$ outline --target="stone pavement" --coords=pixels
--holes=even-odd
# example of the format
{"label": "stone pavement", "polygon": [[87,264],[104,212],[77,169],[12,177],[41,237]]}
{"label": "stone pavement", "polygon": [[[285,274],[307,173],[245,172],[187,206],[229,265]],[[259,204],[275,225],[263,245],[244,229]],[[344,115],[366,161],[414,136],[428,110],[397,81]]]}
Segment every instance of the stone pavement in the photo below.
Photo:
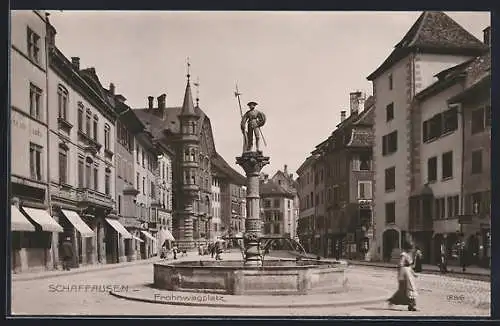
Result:
{"label": "stone pavement", "polygon": [[[491,270],[489,269],[479,267],[475,266],[471,266],[467,267],[465,273],[460,266],[448,266],[448,273],[453,274],[471,275],[480,276],[491,276]],[[349,263],[353,265],[358,265],[379,267],[390,268],[395,268],[397,267],[395,263],[377,262],[366,261],[356,260],[348,260]],[[441,273],[438,266],[434,265],[427,264],[423,264],[422,267],[423,272]]]}
{"label": "stone pavement", "polygon": [[[417,299],[418,312],[408,312],[405,306],[390,308],[384,303],[361,303],[357,305],[337,307],[318,307],[302,308],[298,307],[282,308],[250,308],[204,307],[147,303],[120,299],[109,294],[108,287],[121,286],[122,292],[131,291],[135,288],[153,283],[153,268],[152,263],[146,264],[129,265],[122,268],[91,271],[84,273],[62,275],[51,279],[38,279],[12,282],[11,301],[12,312],[16,315],[63,315],[168,316],[282,316],[372,316],[420,317],[425,316],[490,316],[490,301],[491,294],[490,283],[465,279],[452,278],[445,275],[419,274],[417,280],[419,295]],[[385,268],[351,265],[348,269],[349,284],[353,286],[362,286],[369,284],[391,292],[396,290],[397,282],[394,270]],[[279,300],[274,296],[270,296],[261,302],[265,305]],[[188,259],[199,260],[200,256],[191,253]],[[232,253],[223,256],[224,259],[232,259]],[[210,259],[208,255],[202,259]],[[309,298],[304,295],[304,301]]]}
{"label": "stone pavement", "polygon": [[336,307],[368,304],[384,302],[392,293],[389,290],[378,287],[350,287],[347,292],[303,295],[280,295],[270,297],[265,295],[239,295],[211,294],[195,292],[161,290],[153,288],[148,285],[133,288],[128,291],[111,291],[111,294],[119,298],[156,304],[182,305],[215,307],[236,308],[299,308]]}

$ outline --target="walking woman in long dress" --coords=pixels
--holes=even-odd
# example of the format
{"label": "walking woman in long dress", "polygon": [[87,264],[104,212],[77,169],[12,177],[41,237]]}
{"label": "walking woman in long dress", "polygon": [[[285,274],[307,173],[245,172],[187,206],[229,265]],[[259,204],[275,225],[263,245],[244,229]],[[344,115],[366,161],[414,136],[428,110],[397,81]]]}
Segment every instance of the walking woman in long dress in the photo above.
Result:
{"label": "walking woman in long dress", "polygon": [[411,246],[408,242],[403,244],[403,249],[400,256],[400,260],[398,266],[398,288],[392,297],[388,299],[389,306],[396,305],[407,305],[409,311],[416,311],[416,300],[417,292],[415,278],[415,274],[412,268],[412,264],[413,264],[411,255],[409,253],[411,250]]}

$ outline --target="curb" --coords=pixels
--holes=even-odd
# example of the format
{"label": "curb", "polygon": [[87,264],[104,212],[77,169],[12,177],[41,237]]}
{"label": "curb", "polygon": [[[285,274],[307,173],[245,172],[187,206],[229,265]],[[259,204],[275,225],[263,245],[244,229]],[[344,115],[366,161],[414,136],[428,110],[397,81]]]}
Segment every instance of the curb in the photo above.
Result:
{"label": "curb", "polygon": [[23,276],[23,274],[19,274],[19,276],[14,278],[11,273],[11,282],[17,282],[28,281],[45,279],[58,277],[63,276],[73,275],[87,273],[91,272],[104,271],[122,268],[139,265],[142,265],[150,263],[155,263],[157,260],[146,260],[140,260],[140,262],[134,263],[113,264],[109,264],[109,268],[106,264],[105,267],[98,268],[80,269],[74,269],[69,271],[63,272],[65,271],[59,271],[44,275],[37,275]]}
{"label": "curb", "polygon": [[[463,276],[488,277],[491,277],[491,274],[474,273],[466,272],[464,273],[462,272],[449,271],[446,273],[442,275]],[[396,266],[388,266],[376,264],[360,262],[356,261],[348,261],[348,264],[351,265],[366,266],[382,268],[391,269],[395,269],[398,267]],[[421,273],[430,274],[437,274],[441,275],[441,272],[438,270],[427,269],[423,269]]]}
{"label": "curb", "polygon": [[[122,299],[147,303],[172,305],[204,307],[223,308],[263,308],[267,309],[284,308],[309,308],[332,307],[342,307],[349,306],[373,304],[387,301],[393,291],[386,290],[382,289],[380,290],[388,293],[385,295],[363,300],[348,300],[336,302],[326,302],[306,304],[297,303],[295,304],[271,304],[273,305],[258,303],[241,303],[237,304],[233,303],[221,304],[209,304],[201,302],[191,302],[169,301],[164,301],[134,296],[129,296],[117,293],[119,292],[110,291],[109,294],[115,297]],[[270,298],[276,298],[276,296],[267,296]],[[252,298],[250,294],[247,298]],[[302,297],[309,297],[306,295]]]}

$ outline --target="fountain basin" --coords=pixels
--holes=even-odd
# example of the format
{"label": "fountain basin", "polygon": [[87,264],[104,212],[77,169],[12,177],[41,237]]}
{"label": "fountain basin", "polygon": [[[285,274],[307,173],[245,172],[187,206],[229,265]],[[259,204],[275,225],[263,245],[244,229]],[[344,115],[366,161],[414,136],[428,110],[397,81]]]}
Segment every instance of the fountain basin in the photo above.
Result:
{"label": "fountain basin", "polygon": [[334,261],[303,260],[299,261],[291,260],[266,260],[263,267],[244,266],[241,261],[215,261],[168,263],[154,263],[154,287],[165,290],[198,292],[237,295],[303,295],[315,293],[331,293],[342,292],[346,290],[345,270],[347,266],[344,262]]}

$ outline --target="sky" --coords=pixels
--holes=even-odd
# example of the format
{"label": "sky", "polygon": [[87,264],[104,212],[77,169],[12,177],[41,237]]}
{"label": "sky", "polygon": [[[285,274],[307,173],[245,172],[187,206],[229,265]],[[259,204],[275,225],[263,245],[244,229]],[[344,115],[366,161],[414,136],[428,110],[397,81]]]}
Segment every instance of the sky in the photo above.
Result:
{"label": "sky", "polygon": [[[167,106],[182,106],[185,88],[188,56],[192,83],[200,80],[198,89],[192,84],[193,97],[199,96],[199,105],[211,120],[216,149],[235,170],[243,174],[243,169],[235,164],[235,157],[242,153],[242,139],[239,123],[241,118],[237,100],[234,95],[235,83],[240,87],[242,110],[247,110],[246,102],[253,101],[258,103],[257,109],[265,113],[267,121],[262,131],[268,146],[261,146],[265,155],[270,157],[270,163],[262,171],[272,175],[287,164],[289,173],[294,173],[316,146],[328,137],[340,120],[340,110],[349,110],[349,92],[360,90],[371,96],[372,85],[366,79],[385,59],[422,12],[184,12],[152,11],[148,12],[76,11],[51,11],[50,21],[57,30],[56,45],[67,58],[80,57],[80,68],[94,67],[104,87],[115,84],[116,92],[127,98],[127,104],[133,108],[147,107],[147,97],[167,94]],[[482,30],[490,24],[490,12],[445,12],[477,38],[482,40]]]}

